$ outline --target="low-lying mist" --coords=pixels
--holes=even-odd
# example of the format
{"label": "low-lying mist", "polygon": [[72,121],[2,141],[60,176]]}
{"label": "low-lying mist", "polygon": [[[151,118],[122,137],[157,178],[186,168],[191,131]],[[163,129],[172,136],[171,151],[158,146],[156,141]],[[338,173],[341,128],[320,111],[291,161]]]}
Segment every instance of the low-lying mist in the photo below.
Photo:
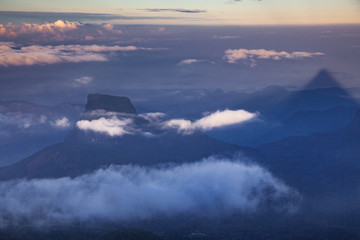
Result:
{"label": "low-lying mist", "polygon": [[254,212],[263,207],[274,207],[286,211],[294,211],[300,197],[296,192],[274,177],[266,170],[258,165],[235,159],[228,159],[212,157],[199,162],[173,166],[148,168],[136,166],[112,166],[73,179],[68,177],[56,179],[41,179],[8,181],[0,183],[0,224],[2,228],[11,226],[28,225],[36,227],[43,227],[60,224],[70,224],[76,222],[86,222],[91,220],[110,221],[135,220],[145,219],[157,216],[169,216],[187,213],[204,213],[210,216],[226,214],[236,211],[243,212]]}

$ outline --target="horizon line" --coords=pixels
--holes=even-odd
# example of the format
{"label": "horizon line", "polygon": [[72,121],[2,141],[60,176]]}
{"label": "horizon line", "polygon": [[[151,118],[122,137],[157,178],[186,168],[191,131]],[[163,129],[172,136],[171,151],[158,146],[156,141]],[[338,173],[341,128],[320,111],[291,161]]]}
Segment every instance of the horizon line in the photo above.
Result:
{"label": "horizon line", "polygon": [[[237,23],[230,24],[232,23],[221,24],[221,22],[230,20],[228,19],[219,19],[197,18],[178,17],[144,16],[133,16],[110,13],[79,12],[75,11],[74,12],[54,11],[24,11],[4,10],[0,10],[0,13],[10,13],[37,14],[64,14],[69,15],[73,14],[84,15],[89,15],[103,17],[110,16],[109,20],[102,20],[105,22],[120,20],[132,21],[141,20],[152,19],[156,20],[183,19],[186,23],[133,23],[114,23],[114,25],[137,25],[142,26],[146,25],[153,26],[212,26],[220,27],[225,26],[233,27],[235,26],[244,27],[271,27],[275,26],[282,27],[287,27],[291,26],[295,27],[312,26],[355,26],[359,25],[360,27],[360,22],[349,22],[317,23],[310,24],[306,23],[283,23],[281,24],[271,23],[254,24],[244,23],[245,24]],[[211,22],[218,21],[218,24],[208,23],[199,23],[196,21],[207,21]],[[90,20],[91,23],[96,20]],[[67,20],[63,19],[57,19],[60,20]],[[5,23],[0,20],[0,22]],[[6,22],[10,23],[11,21]]]}

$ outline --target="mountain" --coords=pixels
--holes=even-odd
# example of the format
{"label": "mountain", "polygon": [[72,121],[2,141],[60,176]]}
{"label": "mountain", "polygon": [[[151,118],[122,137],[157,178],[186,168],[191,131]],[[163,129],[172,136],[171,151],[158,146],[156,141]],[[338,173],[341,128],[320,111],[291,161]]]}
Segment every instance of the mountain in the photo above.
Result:
{"label": "mountain", "polygon": [[125,113],[136,114],[136,110],[134,106],[132,104],[129,98],[125,97],[114,96],[101,94],[89,94],[87,98],[87,103],[85,109],[86,112],[88,112],[96,110],[103,110],[113,112],[120,112]]}
{"label": "mountain", "polygon": [[[0,168],[0,180],[19,178],[54,178],[66,176],[74,177],[113,164],[131,164],[148,165],[196,161],[214,154],[227,153],[232,153],[236,151],[252,152],[251,148],[244,148],[216,140],[200,132],[188,135],[182,135],[173,130],[165,130],[150,121],[148,117],[138,114],[128,98],[96,94],[97,95],[89,95],[85,111],[79,122],[83,121],[87,126],[93,124],[94,129],[80,129],[78,125],[69,132],[64,142],[46,148],[11,166]],[[106,131],[112,131],[108,134],[116,133],[120,135],[108,135]],[[130,126],[123,126],[125,122]],[[111,112],[105,110],[117,111]]]}
{"label": "mountain", "polygon": [[239,109],[245,109],[252,112],[257,111],[260,113],[260,118],[256,121],[241,126],[237,126],[220,131],[216,130],[209,133],[209,135],[222,141],[242,145],[255,147],[265,143],[271,142],[292,136],[300,136],[338,130],[343,128],[351,122],[355,113],[359,106],[359,102],[355,99],[325,70],[321,70],[310,82],[301,89],[296,91],[288,91],[280,87],[272,86],[255,93],[247,100],[239,103],[236,108]]}
{"label": "mountain", "polygon": [[72,124],[81,116],[83,106],[75,104],[61,104],[54,106],[45,106],[22,101],[4,101],[0,103],[0,166],[9,165],[18,161],[42,149],[47,146],[63,141],[63,140]]}
{"label": "mountain", "polygon": [[297,112],[292,115],[286,120],[274,127],[270,130],[265,133],[261,136],[261,142],[271,142],[275,141],[291,136],[304,136],[319,133],[326,133],[326,132],[339,130],[347,126],[351,122],[355,115],[357,111],[357,106],[335,106],[329,109],[316,111],[301,111]]}
{"label": "mountain", "polygon": [[325,69],[321,69],[316,75],[316,76],[303,88],[308,90],[310,89],[329,88],[343,88],[339,82]]}
{"label": "mountain", "polygon": [[148,231],[137,229],[124,229],[124,230],[108,233],[98,238],[97,240],[164,240],[163,238],[159,237],[153,233]]}
{"label": "mountain", "polygon": [[341,198],[341,196],[350,196],[359,199],[360,193],[360,114],[359,110],[351,124],[341,130],[320,134],[316,134],[308,136],[295,137],[291,137],[275,142],[262,145],[258,149],[262,163],[266,165],[277,176],[283,179],[289,184],[297,188],[302,192],[311,196],[322,197],[326,196],[331,197]]}

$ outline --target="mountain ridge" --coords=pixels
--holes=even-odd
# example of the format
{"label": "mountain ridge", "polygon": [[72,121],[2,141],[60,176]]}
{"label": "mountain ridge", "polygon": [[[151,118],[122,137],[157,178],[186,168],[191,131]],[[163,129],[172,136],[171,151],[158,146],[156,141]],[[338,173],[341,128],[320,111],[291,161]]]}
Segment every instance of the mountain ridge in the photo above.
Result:
{"label": "mountain ridge", "polygon": [[[188,135],[179,134],[174,130],[161,129],[158,133],[149,136],[141,132],[136,132],[119,136],[110,136],[102,132],[80,129],[76,125],[68,134],[64,142],[50,146],[12,165],[6,167],[0,168],[0,180],[7,180],[17,178],[55,178],[68,176],[74,177],[114,164],[122,164],[152,165],[170,163],[179,163],[197,161],[215,154],[228,154],[240,151],[252,152],[251,148],[242,147],[232,144],[225,143],[210,137],[203,133],[198,132]],[[149,122],[138,115],[129,98],[97,94],[97,95],[90,94],[88,98],[88,103],[84,113],[81,118],[89,123],[93,120],[102,120],[110,114],[110,118],[114,121],[122,121],[116,117],[131,117],[133,124],[137,124],[141,127],[146,127]],[[108,112],[105,110],[116,110],[117,112]],[[115,98],[115,102],[109,101]],[[103,110],[99,112],[96,110]]]}

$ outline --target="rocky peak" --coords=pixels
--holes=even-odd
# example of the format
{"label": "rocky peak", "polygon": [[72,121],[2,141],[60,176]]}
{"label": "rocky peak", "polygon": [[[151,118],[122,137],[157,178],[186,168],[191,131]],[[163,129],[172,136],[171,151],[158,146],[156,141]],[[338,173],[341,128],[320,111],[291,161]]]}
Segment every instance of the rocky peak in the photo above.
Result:
{"label": "rocky peak", "polygon": [[135,108],[128,97],[119,96],[115,96],[100,94],[89,94],[87,98],[87,103],[85,109],[86,112],[97,110],[102,110],[114,112],[125,113],[135,114],[137,113]]}
{"label": "rocky peak", "polygon": [[338,88],[342,88],[341,84],[336,81],[335,79],[328,70],[324,69],[321,69],[316,75],[307,85],[305,88],[306,89],[328,88],[332,88],[334,87]]}

